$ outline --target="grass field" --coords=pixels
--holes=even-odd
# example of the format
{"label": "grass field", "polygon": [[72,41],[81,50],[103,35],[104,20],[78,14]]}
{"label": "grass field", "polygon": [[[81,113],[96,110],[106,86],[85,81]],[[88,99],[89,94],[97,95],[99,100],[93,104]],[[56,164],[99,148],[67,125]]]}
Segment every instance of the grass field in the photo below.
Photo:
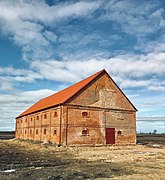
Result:
{"label": "grass field", "polygon": [[0,132],[0,139],[4,139],[4,140],[8,139],[12,139],[15,138],[15,131],[9,131],[11,132],[5,131],[7,132],[3,131],[5,132]]}
{"label": "grass field", "polygon": [[140,135],[138,138],[139,143],[147,144],[145,145],[119,146],[93,147],[57,147],[50,145],[37,144],[33,142],[19,141],[14,139],[8,140],[0,140],[0,180],[11,179],[11,180],[30,179],[44,179],[42,180],[51,179],[113,179],[120,179],[139,180],[143,179],[145,180],[150,179],[163,180],[165,176],[165,153],[164,136],[159,137],[155,136],[144,136]]}
{"label": "grass field", "polygon": [[146,144],[156,144],[165,145],[165,134],[137,134],[137,143]]}

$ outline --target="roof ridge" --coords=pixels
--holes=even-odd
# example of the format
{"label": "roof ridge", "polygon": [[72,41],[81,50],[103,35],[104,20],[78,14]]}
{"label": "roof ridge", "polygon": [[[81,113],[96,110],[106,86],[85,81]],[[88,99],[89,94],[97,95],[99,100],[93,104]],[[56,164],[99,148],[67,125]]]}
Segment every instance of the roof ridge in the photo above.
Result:
{"label": "roof ridge", "polygon": [[[104,69],[101,70],[94,74],[86,78],[81,80],[81,81],[76,82],[76,83],[69,86],[53,94],[39,100],[39,101],[47,98],[59,93],[62,91],[66,90],[84,81],[92,77],[92,76],[96,76],[94,75],[98,74],[96,77],[104,71],[106,70]],[[86,83],[88,84],[91,82]],[[82,89],[82,88],[83,87],[79,88]],[[94,79],[95,79],[95,78],[94,77]]]}
{"label": "roof ridge", "polygon": [[25,115],[26,115],[39,111],[43,109],[61,104],[63,104],[75,95],[81,90],[85,87],[97,77],[104,72],[106,72],[105,69],[102,69],[102,70],[74,84],[62,90],[51,95],[41,99],[31,106],[26,110],[23,112],[17,117],[15,118],[21,117]]}
{"label": "roof ridge", "polygon": [[[55,95],[61,92],[62,91],[66,90],[84,81],[88,79],[89,78],[90,78],[95,75],[98,74],[98,75],[102,73],[102,72],[106,70],[104,69],[102,69],[102,70],[86,78],[81,80],[82,81],[78,81],[78,82],[67,87],[57,92],[43,98],[37,101],[38,102],[45,99]],[[80,89],[82,89],[81,87]],[[87,84],[88,84],[88,83],[87,82]],[[36,104],[36,103],[35,102],[35,104]]]}

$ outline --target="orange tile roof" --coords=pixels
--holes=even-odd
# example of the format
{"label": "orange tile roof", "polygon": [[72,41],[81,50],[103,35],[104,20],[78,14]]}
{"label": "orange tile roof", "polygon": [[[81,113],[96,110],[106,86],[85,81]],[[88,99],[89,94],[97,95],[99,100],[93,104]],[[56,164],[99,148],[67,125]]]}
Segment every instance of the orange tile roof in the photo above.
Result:
{"label": "orange tile roof", "polygon": [[95,74],[79,82],[63,90],[52,95],[42,99],[33,105],[18,116],[17,118],[33,113],[47,108],[61,104],[63,104],[72,97],[76,94],[86,86],[97,77],[104,72],[107,72],[103,69]]}

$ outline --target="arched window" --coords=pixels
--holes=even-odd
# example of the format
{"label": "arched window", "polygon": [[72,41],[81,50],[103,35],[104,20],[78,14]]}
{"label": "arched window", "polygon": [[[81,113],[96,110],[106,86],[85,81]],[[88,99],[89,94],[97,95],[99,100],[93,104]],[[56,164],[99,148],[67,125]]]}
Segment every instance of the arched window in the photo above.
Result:
{"label": "arched window", "polygon": [[88,135],[88,131],[89,130],[86,129],[82,130],[82,135]]}
{"label": "arched window", "polygon": [[44,119],[47,119],[47,114],[44,114]]}
{"label": "arched window", "polygon": [[57,130],[55,129],[54,128],[53,134],[56,135],[57,134]]}
{"label": "arched window", "polygon": [[58,115],[58,113],[56,112],[54,112],[54,117],[57,117]]}
{"label": "arched window", "polygon": [[44,130],[44,134],[46,134],[46,127]]}
{"label": "arched window", "polygon": [[38,129],[36,129],[36,134],[38,134]]}
{"label": "arched window", "polygon": [[82,112],[82,117],[88,117],[88,112]]}
{"label": "arched window", "polygon": [[117,134],[119,136],[123,135],[122,134],[122,131],[118,131]]}

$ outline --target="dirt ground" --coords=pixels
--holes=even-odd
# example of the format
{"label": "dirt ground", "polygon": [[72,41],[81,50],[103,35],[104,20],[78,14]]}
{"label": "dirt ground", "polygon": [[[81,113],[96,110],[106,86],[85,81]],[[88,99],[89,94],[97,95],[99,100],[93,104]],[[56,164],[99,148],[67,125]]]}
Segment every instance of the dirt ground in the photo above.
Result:
{"label": "dirt ground", "polygon": [[121,146],[90,147],[57,147],[50,145],[37,144],[30,142],[20,141],[13,139],[11,140],[0,140],[0,180],[21,180],[32,179],[42,180],[51,179],[49,180],[58,179],[94,179],[103,180],[107,179],[138,180],[146,180],[150,179],[163,180],[165,179],[165,148],[164,143],[143,145]]}

